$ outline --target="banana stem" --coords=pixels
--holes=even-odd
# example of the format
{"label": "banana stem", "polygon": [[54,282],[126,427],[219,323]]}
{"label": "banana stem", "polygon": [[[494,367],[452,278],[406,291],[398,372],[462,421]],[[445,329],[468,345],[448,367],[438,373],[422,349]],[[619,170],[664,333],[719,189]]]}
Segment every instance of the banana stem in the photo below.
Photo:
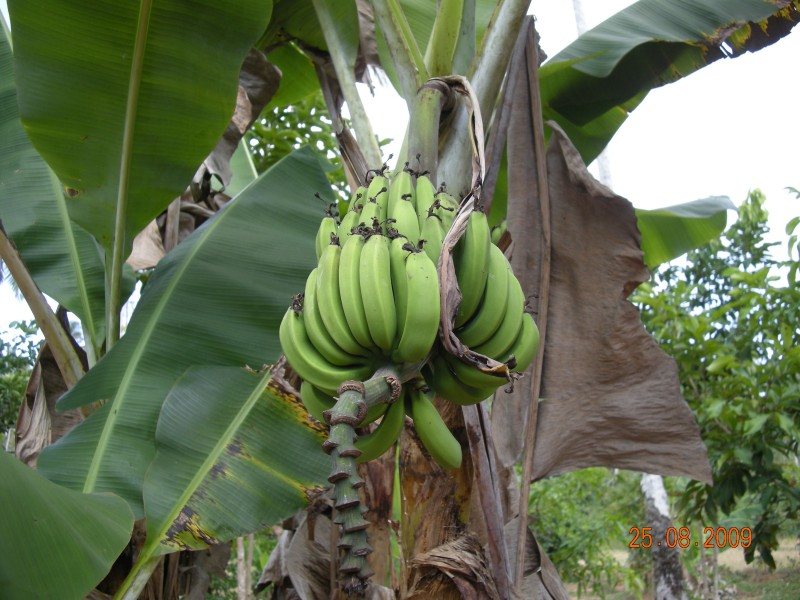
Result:
{"label": "banana stem", "polygon": [[133,600],[137,599],[146,585],[159,563],[161,556],[153,556],[151,551],[147,557],[139,556],[133,567],[114,596],[114,600]]}
{"label": "banana stem", "polygon": [[464,0],[441,0],[439,6],[425,54],[425,62],[431,76],[441,76],[450,75],[453,70],[453,60],[461,31],[464,8]]}
{"label": "banana stem", "polygon": [[341,526],[342,532],[337,547],[345,551],[338,568],[342,578],[341,586],[343,591],[349,594],[362,594],[366,588],[367,580],[373,575],[366,557],[373,551],[368,542],[367,532],[368,522],[362,517],[366,509],[361,502],[359,490],[366,482],[358,475],[356,460],[362,453],[355,446],[356,437],[355,428],[363,420],[369,406],[394,400],[399,397],[402,383],[415,377],[421,367],[421,364],[405,365],[399,372],[394,365],[379,368],[371,378],[364,382],[344,382],[340,387],[336,404],[326,415],[330,428],[329,436],[322,448],[331,455],[332,467],[328,480],[333,486],[333,499],[336,512],[334,523]]}
{"label": "banana stem", "polygon": [[429,78],[425,62],[398,0],[372,0],[372,4],[375,18],[386,39],[404,99],[410,104],[421,84]]}
{"label": "banana stem", "polygon": [[[468,74],[471,85],[476,91],[478,104],[483,107],[494,107],[519,31],[531,0],[499,0],[496,8]],[[448,184],[453,193],[461,193],[469,188],[468,171],[467,166],[470,160],[469,147],[462,142],[469,127],[469,118],[463,111],[456,114],[450,128],[450,134],[442,147],[441,166],[441,176]],[[487,128],[492,111],[487,110],[483,116],[483,127]]]}
{"label": "banana stem", "polygon": [[348,108],[359,145],[368,164],[379,166],[382,162],[381,154],[377,139],[373,131],[357,89],[354,71],[354,56],[351,61],[346,54],[346,45],[339,35],[339,29],[326,0],[312,0],[331,57],[332,63]]}
{"label": "banana stem", "polygon": [[364,385],[359,382],[346,382],[340,387],[338,401],[327,416],[330,424],[330,435],[323,447],[332,457],[332,470],[328,480],[334,487],[333,495],[334,507],[337,513],[334,522],[342,527],[342,533],[337,546],[345,551],[339,566],[339,571],[343,578],[341,584],[344,592],[357,594],[362,593],[366,588],[368,578],[372,575],[367,559],[372,550],[368,543],[366,531],[368,523],[363,517],[364,510],[359,495],[359,490],[366,483],[357,473],[356,458],[362,453],[354,445],[356,439],[355,428],[366,415],[365,390]]}
{"label": "banana stem", "polygon": [[428,172],[430,180],[435,182],[437,173],[439,149],[439,127],[441,114],[445,107],[452,101],[453,97],[449,86],[440,79],[434,79],[426,82],[419,90],[414,100],[414,106],[411,112],[412,120],[409,125],[409,161],[419,159],[418,169],[420,173]]}
{"label": "banana stem", "polygon": [[[73,346],[68,334],[64,330],[57,317],[50,307],[45,297],[36,284],[14,246],[7,236],[0,222],[0,256],[14,279],[33,314],[53,354],[65,383],[71,389],[83,375],[83,366],[79,357]],[[91,347],[91,342],[86,344]]]}

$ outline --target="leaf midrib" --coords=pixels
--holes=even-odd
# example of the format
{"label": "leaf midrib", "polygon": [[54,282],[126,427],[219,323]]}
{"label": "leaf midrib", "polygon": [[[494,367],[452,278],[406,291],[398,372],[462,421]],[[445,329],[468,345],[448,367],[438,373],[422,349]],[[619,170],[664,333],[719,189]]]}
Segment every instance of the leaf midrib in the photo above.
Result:
{"label": "leaf midrib", "polygon": [[141,0],[133,51],[126,103],[119,171],[119,176],[112,248],[112,257],[108,289],[107,310],[107,350],[110,350],[119,338],[119,313],[121,306],[122,265],[125,259],[127,214],[129,195],[129,185],[133,153],[139,94],[141,88],[144,59],[146,51],[153,0]]}
{"label": "leaf midrib", "polygon": [[271,378],[271,373],[267,372],[262,376],[261,380],[248,397],[212,448],[186,487],[173,506],[172,511],[167,514],[161,523],[157,535],[148,537],[147,546],[142,552],[147,556],[155,552],[157,548],[166,537],[167,531],[191,497],[203,482],[223,451],[250,413],[254,404],[261,397]]}
{"label": "leaf midrib", "polygon": [[147,347],[150,339],[156,330],[167,303],[171,301],[174,291],[193,262],[195,257],[204,247],[204,243],[220,225],[232,211],[235,206],[230,206],[220,212],[204,226],[201,236],[182,259],[174,275],[170,277],[167,285],[160,297],[135,347],[110,406],[118,410],[110,410],[107,418],[89,469],[83,491],[88,492],[93,491],[102,458],[108,446],[111,432],[120,413],[119,406],[114,406],[124,399],[133,380],[135,373]]}

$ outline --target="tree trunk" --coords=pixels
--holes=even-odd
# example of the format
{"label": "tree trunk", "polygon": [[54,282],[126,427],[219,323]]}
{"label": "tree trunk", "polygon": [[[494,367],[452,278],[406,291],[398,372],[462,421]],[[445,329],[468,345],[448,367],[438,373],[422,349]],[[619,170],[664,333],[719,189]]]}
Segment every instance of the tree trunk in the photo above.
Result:
{"label": "tree trunk", "polygon": [[653,544],[651,548],[652,552],[655,596],[656,600],[686,600],[688,597],[685,589],[683,573],[677,547],[670,548],[665,541],[676,539],[671,534],[667,538],[667,529],[674,528],[670,517],[666,493],[661,476],[644,474],[641,480],[641,486],[645,499],[646,517],[647,525],[652,527]]}

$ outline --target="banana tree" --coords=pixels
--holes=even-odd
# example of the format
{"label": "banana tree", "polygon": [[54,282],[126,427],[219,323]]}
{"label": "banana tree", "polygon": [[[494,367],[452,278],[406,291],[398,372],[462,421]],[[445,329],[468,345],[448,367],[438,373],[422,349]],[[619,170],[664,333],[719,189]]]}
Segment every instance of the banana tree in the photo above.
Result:
{"label": "banana tree", "polygon": [[[797,20],[798,2],[751,0],[682,3],[642,0],[589,33],[541,68],[527,1],[360,2],[247,0],[225,7],[200,0],[93,4],[90,9],[59,0],[12,0],[2,42],[1,255],[16,279],[31,281],[26,290],[69,391],[58,399],[58,410],[78,410],[80,423],[37,456],[37,483],[18,488],[3,516],[88,523],[82,537],[63,532],[50,541],[79,563],[89,543],[100,566],[75,576],[74,598],[86,594],[92,585],[119,598],[136,598],[165,554],[205,548],[298,515],[279,547],[281,568],[271,574],[276,589],[288,583],[304,597],[327,596],[340,579],[326,566],[339,561],[324,535],[334,535],[329,494],[330,459],[320,448],[331,431],[307,411],[296,376],[282,358],[278,324],[317,262],[314,243],[321,216],[319,199],[335,205],[320,156],[300,148],[258,177],[238,145],[266,102],[288,102],[322,87],[354,191],[383,161],[354,84],[379,63],[410,107],[411,127],[397,170],[410,163],[461,197],[464,220],[476,197],[490,205],[495,222],[507,218],[514,270],[533,305],[542,343],[532,367],[510,394],[499,392],[492,403],[458,407],[440,399],[437,406],[466,452],[461,468],[444,471],[429,460],[412,428],[405,428],[396,458],[390,454],[358,467],[373,553],[367,558],[373,579],[355,588],[380,597],[387,583],[407,597],[511,596],[536,590],[556,598],[563,595],[558,575],[524,523],[529,481],[596,464],[708,479],[708,467],[694,421],[679,393],[673,363],[655,347],[625,298],[652,267],[721,232],[729,202],[714,200],[640,216],[641,235],[632,206],[592,180],[584,168],[651,88],[692,72],[722,56],[722,44],[736,54],[778,40]],[[120,580],[99,582],[120,553],[119,530],[107,545],[91,534],[111,516],[130,533],[130,514],[138,520],[145,535],[136,537],[135,561]],[[145,285],[123,336],[119,312],[133,280],[125,259],[146,244],[165,255],[139,274]],[[42,300],[41,290],[65,305],[83,324],[86,362]],[[23,555],[8,580],[29,582],[33,594],[48,595],[36,554]],[[56,506],[28,503],[43,475],[66,499]],[[42,385],[35,395],[42,425],[46,430],[51,391]],[[66,492],[81,494],[104,508],[80,515]],[[4,486],[24,477],[3,461]],[[514,466],[524,454],[522,488],[515,485]],[[334,410],[345,416],[352,394],[343,394]],[[355,136],[345,127],[339,110],[347,104]],[[391,389],[379,383],[373,396],[387,400]],[[415,368],[393,373],[401,382],[417,372]],[[392,538],[401,546],[392,561]]]}

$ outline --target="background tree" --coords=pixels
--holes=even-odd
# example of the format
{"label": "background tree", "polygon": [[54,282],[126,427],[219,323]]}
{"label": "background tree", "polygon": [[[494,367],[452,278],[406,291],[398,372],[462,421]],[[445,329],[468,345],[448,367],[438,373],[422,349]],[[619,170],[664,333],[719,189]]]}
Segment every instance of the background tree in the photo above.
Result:
{"label": "background tree", "polygon": [[8,328],[0,334],[0,430],[4,435],[12,432],[15,425],[18,413],[38,350],[38,342],[34,340],[38,330],[35,322],[20,321],[8,324]]}
{"label": "background tree", "polygon": [[681,519],[710,525],[720,523],[739,506],[746,505],[752,522],[753,544],[744,551],[748,562],[752,561],[756,552],[769,567],[775,566],[771,551],[777,547],[780,534],[797,535],[800,504],[798,453],[800,442],[800,321],[800,291],[797,278],[799,264],[796,229],[799,217],[787,223],[788,259],[779,259],[772,254],[776,243],[766,241],[767,230],[763,195],[756,189],[740,207],[739,217],[722,238],[688,254],[686,259],[657,271],[651,284],[641,286],[632,298],[642,305],[642,320],[668,353],[678,361],[683,393],[697,415],[714,474],[714,486],[690,482],[683,493]]}

